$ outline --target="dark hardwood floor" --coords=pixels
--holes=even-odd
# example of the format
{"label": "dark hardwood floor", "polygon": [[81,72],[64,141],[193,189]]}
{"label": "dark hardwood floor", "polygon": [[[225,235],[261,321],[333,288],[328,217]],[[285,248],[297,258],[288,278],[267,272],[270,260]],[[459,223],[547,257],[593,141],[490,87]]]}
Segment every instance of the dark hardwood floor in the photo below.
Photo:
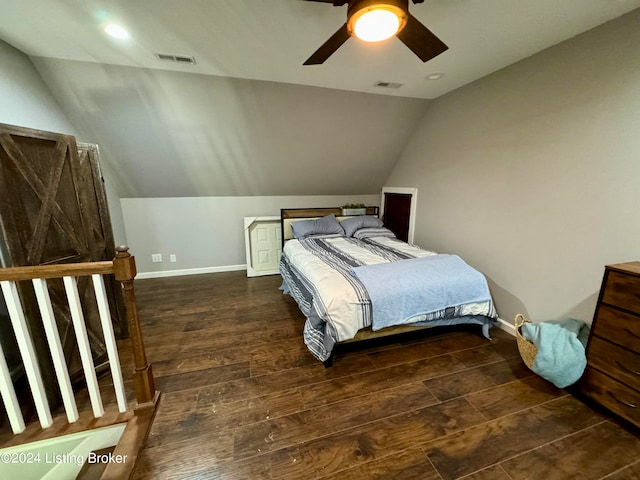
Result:
{"label": "dark hardwood floor", "polygon": [[[493,480],[640,479],[640,438],[607,416],[536,376],[521,362],[514,338],[495,328],[490,343],[476,330],[438,330],[420,338],[393,342],[338,354],[333,367],[326,369],[308,353],[302,341],[303,318],[293,300],[279,292],[280,276],[246,278],[244,272],[227,273],[136,281],[136,290],[147,350],[162,397],[158,413],[135,474],[136,479],[358,479]],[[123,353],[124,364],[132,361]]]}

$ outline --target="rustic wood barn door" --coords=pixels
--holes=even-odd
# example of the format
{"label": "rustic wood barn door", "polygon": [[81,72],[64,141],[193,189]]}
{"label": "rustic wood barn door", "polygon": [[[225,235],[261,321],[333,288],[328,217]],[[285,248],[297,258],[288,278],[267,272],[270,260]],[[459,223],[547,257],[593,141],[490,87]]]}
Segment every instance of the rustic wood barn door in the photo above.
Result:
{"label": "rustic wood barn door", "polygon": [[[103,177],[100,168],[98,145],[79,142],[77,146],[78,151],[79,177],[77,190],[83,215],[88,220],[89,230],[88,239],[91,261],[112,260],[116,253]],[[127,336],[128,332],[123,298],[120,284],[112,277],[105,280],[105,287],[111,309],[112,322],[117,336]]]}
{"label": "rustic wood barn door", "polygon": [[[114,248],[104,189],[97,164],[92,166],[92,156],[98,154],[85,145],[79,154],[74,136],[53,133],[0,124],[0,231],[4,240],[4,266],[34,265],[96,261],[114,258]],[[49,281],[49,289],[71,379],[81,379],[81,365],[70,314],[62,282]],[[30,285],[21,285],[20,291],[36,350],[43,353],[39,359],[48,394],[53,400],[58,396],[36,301]],[[85,319],[95,364],[106,362],[106,348],[102,340],[101,329],[93,291],[88,277],[81,277],[78,282],[79,293],[85,306]],[[117,307],[111,309],[115,328],[119,331],[121,310]],[[109,285],[109,295],[115,300],[119,292]]]}

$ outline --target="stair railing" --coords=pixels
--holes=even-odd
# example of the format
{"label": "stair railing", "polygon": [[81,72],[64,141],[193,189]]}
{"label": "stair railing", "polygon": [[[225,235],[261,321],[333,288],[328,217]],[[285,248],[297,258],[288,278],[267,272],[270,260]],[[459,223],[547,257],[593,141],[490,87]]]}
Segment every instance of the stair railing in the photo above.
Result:
{"label": "stair railing", "polygon": [[[152,369],[147,360],[135,299],[134,280],[136,273],[135,260],[126,247],[118,247],[115,258],[111,261],[0,268],[0,283],[34,403],[35,409],[42,428],[50,427],[53,421],[38,362],[20,298],[17,282],[32,281],[41,319],[68,421],[72,423],[78,420],[79,415],[47,285],[47,279],[62,278],[69,307],[85,380],[94,417],[99,418],[104,414],[104,410],[77,285],[77,277],[91,276],[119,411],[127,412],[126,396],[116,341],[114,334],[103,277],[111,274],[122,285],[127,319],[133,352],[134,364],[133,378],[136,401],[134,412],[155,406],[157,397]],[[12,430],[17,435],[25,430],[25,423],[1,344],[0,347],[0,392]]]}

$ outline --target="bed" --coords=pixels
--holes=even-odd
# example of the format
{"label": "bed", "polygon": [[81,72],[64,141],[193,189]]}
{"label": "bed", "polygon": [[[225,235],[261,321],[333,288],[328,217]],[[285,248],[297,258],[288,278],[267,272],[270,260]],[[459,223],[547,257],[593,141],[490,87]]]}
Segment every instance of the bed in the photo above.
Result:
{"label": "bed", "polygon": [[466,325],[479,325],[484,336],[489,339],[489,330],[497,320],[497,313],[484,276],[455,255],[441,254],[420,248],[397,239],[377,217],[377,207],[367,207],[367,215],[343,217],[339,208],[296,209],[281,209],[283,251],[279,267],[283,280],[281,290],[293,298],[306,318],[303,334],[304,341],[312,355],[327,366],[331,365],[336,345],[413,331],[437,326]]}

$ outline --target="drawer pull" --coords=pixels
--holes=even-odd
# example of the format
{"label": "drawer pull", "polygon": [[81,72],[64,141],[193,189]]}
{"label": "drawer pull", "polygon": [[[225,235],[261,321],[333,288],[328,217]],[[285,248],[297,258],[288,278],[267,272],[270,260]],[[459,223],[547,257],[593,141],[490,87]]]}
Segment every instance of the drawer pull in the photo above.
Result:
{"label": "drawer pull", "polygon": [[607,392],[612,398],[618,402],[631,408],[636,408],[638,407],[634,404],[628,403],[617,398],[612,392],[608,391]]}
{"label": "drawer pull", "polygon": [[639,335],[635,333],[629,329],[628,328],[624,328],[625,332],[630,335],[637,338],[640,338],[640,335]]}
{"label": "drawer pull", "polygon": [[637,376],[640,376],[640,371],[636,371],[629,368],[624,365],[618,361],[616,359],[615,363],[619,366],[618,367],[625,371],[633,374]]}

